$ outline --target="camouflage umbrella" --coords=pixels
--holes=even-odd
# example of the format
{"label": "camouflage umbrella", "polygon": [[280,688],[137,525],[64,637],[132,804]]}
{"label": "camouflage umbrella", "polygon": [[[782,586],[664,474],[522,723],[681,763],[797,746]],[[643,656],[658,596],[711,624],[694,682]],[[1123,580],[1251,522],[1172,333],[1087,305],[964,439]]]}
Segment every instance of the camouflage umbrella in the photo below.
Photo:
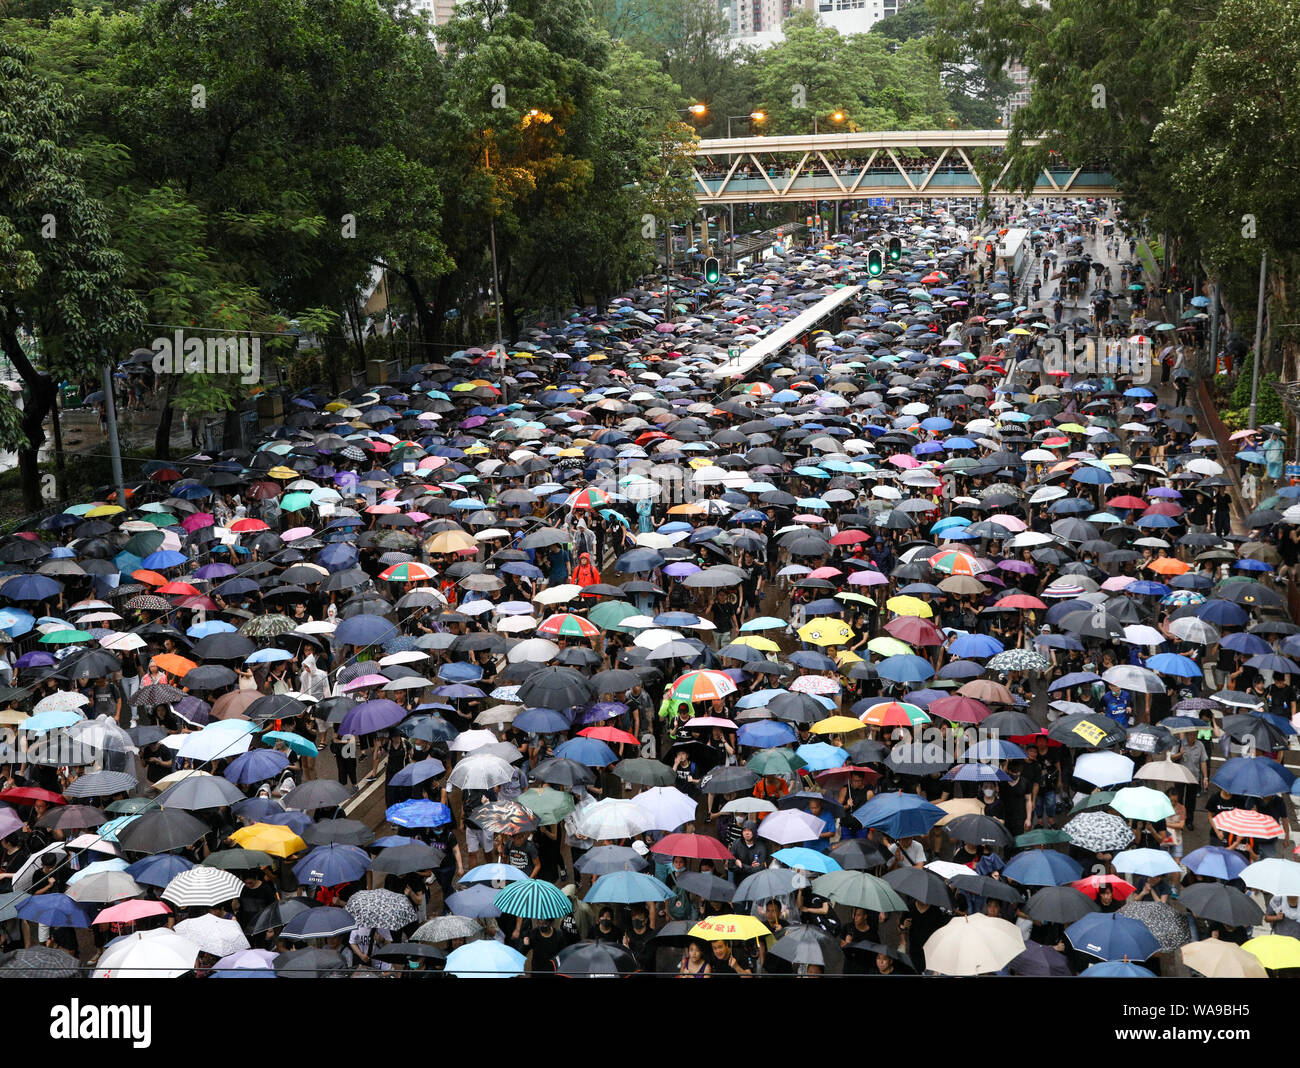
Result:
{"label": "camouflage umbrella", "polygon": [[1069,837],[1071,844],[1092,853],[1113,853],[1127,847],[1134,839],[1134,834],[1125,821],[1114,814],[1097,811],[1084,811],[1070,820],[1063,829]]}
{"label": "camouflage umbrella", "polygon": [[297,624],[289,618],[283,615],[268,615],[255,617],[241,627],[239,633],[247,637],[273,637],[290,632],[296,628]]}
{"label": "camouflage umbrella", "polygon": [[1051,663],[1046,657],[1032,650],[1016,648],[1007,650],[992,657],[986,665],[989,670],[1002,671],[1044,671],[1050,669]]}
{"label": "camouflage umbrella", "polygon": [[1119,913],[1136,919],[1148,928],[1160,944],[1161,951],[1172,951],[1187,943],[1190,937],[1186,918],[1170,905],[1157,901],[1139,901],[1129,900],[1119,909]]}

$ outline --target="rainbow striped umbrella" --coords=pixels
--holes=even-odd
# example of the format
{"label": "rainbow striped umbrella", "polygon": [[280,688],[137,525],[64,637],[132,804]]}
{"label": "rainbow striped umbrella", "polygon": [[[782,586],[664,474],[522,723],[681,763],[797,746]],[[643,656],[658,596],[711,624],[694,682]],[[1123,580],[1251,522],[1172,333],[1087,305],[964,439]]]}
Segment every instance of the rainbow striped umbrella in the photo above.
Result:
{"label": "rainbow striped umbrella", "polygon": [[592,638],[599,636],[600,632],[598,627],[583,617],[570,613],[557,613],[542,621],[537,627],[535,633],[554,636]]}
{"label": "rainbow striped umbrella", "polygon": [[437,574],[436,570],[422,563],[411,561],[397,564],[389,567],[380,574],[382,580],[404,582],[433,580]]}
{"label": "rainbow striped umbrella", "polygon": [[985,570],[976,557],[966,552],[953,549],[946,549],[939,552],[927,559],[930,567],[937,571],[952,575],[977,576]]}
{"label": "rainbow striped umbrella", "polygon": [[905,702],[889,701],[875,704],[866,710],[859,718],[862,723],[880,726],[916,726],[931,722],[929,715],[917,705]]}
{"label": "rainbow striped umbrella", "polygon": [[568,498],[565,503],[572,510],[593,510],[610,506],[610,496],[604,491],[594,487],[589,487],[577,491]]}
{"label": "rainbow striped umbrella", "polygon": [[694,702],[720,699],[736,692],[737,687],[733,680],[723,672],[711,670],[695,670],[687,673],[678,678],[672,685],[670,693],[673,698],[684,699]]}

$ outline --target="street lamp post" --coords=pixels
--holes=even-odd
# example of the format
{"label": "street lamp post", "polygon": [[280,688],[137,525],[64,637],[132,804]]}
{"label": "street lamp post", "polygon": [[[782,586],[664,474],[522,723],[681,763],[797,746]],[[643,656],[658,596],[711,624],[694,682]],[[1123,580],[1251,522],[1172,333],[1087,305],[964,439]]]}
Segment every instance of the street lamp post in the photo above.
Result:
{"label": "street lamp post", "polygon": [[[735,239],[734,218],[734,202],[728,205],[729,215],[729,229],[730,239],[728,243],[728,250],[727,259],[729,267],[734,267],[734,243]],[[754,125],[764,122],[766,117],[764,111],[756,110],[747,115],[727,116],[727,137],[731,139],[731,124],[734,119],[743,119],[748,118]]]}
{"label": "street lamp post", "polygon": [[[670,276],[672,264],[672,248],[671,225],[667,211],[667,204],[665,199],[664,207],[665,253],[665,273],[664,322],[672,323],[671,283]],[[678,109],[678,114],[690,114],[699,119],[707,115],[707,107],[703,104],[696,103],[684,109]],[[661,162],[664,169],[664,176],[666,181],[669,171],[667,137],[661,133]],[[633,110],[656,110],[653,106],[647,107],[641,106]]]}

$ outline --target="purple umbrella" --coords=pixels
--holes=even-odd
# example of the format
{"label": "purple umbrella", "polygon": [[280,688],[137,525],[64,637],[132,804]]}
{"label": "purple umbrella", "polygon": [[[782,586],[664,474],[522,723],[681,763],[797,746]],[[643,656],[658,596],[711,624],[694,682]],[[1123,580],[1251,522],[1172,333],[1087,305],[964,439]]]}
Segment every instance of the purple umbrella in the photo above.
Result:
{"label": "purple umbrella", "polygon": [[344,716],[338,727],[338,733],[340,737],[349,735],[360,736],[391,728],[407,717],[408,713],[402,706],[391,700],[380,698],[359,704],[350,709]]}
{"label": "purple umbrella", "polygon": [[582,716],[582,724],[586,726],[605,721],[623,714],[628,710],[628,706],[620,702],[599,702],[590,706]]}
{"label": "purple umbrella", "polygon": [[663,569],[664,573],[672,577],[677,578],[685,577],[698,572],[702,570],[699,566],[687,561],[681,561],[668,564]]}

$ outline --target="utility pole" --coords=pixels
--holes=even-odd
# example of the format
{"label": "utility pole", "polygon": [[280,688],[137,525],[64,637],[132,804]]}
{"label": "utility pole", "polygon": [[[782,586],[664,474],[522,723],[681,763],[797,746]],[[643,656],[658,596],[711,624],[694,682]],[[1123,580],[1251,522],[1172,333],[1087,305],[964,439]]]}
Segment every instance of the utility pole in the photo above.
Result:
{"label": "utility pole", "polygon": [[[493,288],[497,330],[497,357],[501,362],[503,370],[505,353],[503,324],[499,280],[497,254],[495,241],[494,212],[490,216],[490,241],[493,275]],[[490,149],[485,145],[485,166],[490,172]]]}
{"label": "utility pole", "polygon": [[1260,277],[1257,310],[1257,318],[1251,392],[1248,421],[1248,429],[1256,429],[1257,411],[1257,403],[1260,369],[1261,351],[1263,343],[1263,332],[1267,253],[1261,255]]}
{"label": "utility pole", "polygon": [[126,497],[122,467],[116,415],[112,371],[106,349],[100,348],[102,388],[105,394],[105,410],[112,474],[117,493],[117,504],[123,508],[128,508]]}
{"label": "utility pole", "polygon": [[1210,375],[1214,376],[1217,372],[1218,338],[1220,299],[1219,283],[1215,281],[1212,286],[1211,293],[1211,317],[1209,343]]}

